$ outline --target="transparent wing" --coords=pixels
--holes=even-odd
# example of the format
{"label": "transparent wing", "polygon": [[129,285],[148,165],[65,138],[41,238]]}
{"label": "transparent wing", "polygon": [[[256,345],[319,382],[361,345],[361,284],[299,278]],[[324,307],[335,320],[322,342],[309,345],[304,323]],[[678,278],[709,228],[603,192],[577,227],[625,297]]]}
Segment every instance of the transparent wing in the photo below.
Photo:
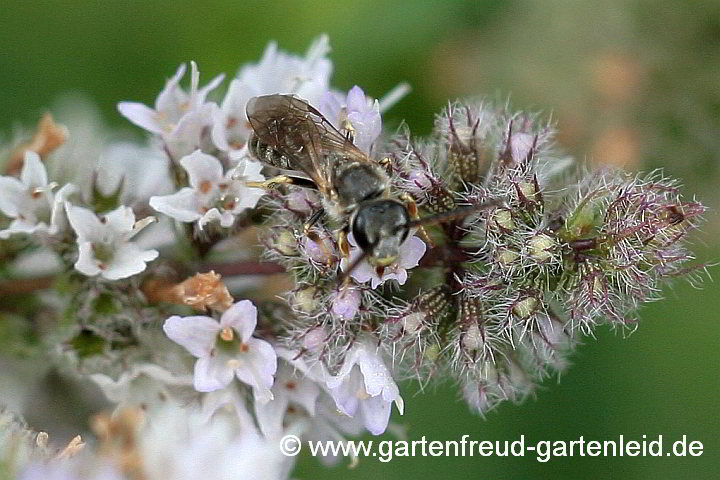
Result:
{"label": "transparent wing", "polygon": [[251,98],[246,108],[249,121],[259,141],[286,157],[291,170],[302,171],[312,179],[322,191],[329,192],[332,184],[332,173],[335,166],[330,162],[349,161],[372,162],[369,158],[336,129],[319,111],[301,99],[288,95],[269,95]]}

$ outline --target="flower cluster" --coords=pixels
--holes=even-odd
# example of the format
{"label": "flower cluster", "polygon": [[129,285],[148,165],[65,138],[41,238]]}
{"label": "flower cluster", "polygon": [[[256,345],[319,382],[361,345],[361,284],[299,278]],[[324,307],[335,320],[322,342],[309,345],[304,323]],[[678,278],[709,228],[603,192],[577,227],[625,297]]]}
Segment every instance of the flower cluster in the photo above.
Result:
{"label": "flower cluster", "polygon": [[[233,478],[240,471],[249,478],[289,478],[294,459],[280,455],[276,442],[289,433],[306,440],[333,440],[388,431],[393,411],[404,413],[399,381],[410,377],[423,386],[436,379],[453,378],[470,407],[482,415],[504,400],[521,401],[547,376],[564,369],[575,345],[600,325],[634,329],[636,307],[658,298],[662,281],[694,273],[685,238],[698,224],[705,207],[682,198],[677,183],[656,172],[646,175],[579,168],[553,146],[553,126],[536,117],[480,101],[452,102],[437,118],[428,138],[383,133],[382,113],[408,90],[402,86],[378,100],[356,86],[345,93],[332,88],[328,38],[322,36],[301,56],[284,53],[271,43],[258,63],[243,66],[220,98],[224,75],[201,86],[198,66],[191,62],[189,86],[184,87],[187,65],[179,66],[151,107],[137,102],[120,102],[118,112],[149,135],[145,144],[106,142],[91,117],[79,138],[46,115],[32,139],[19,138],[0,182],[0,289],[25,300],[13,312],[33,319],[23,352],[71,377],[92,380],[116,409],[94,417],[95,455],[86,455],[79,439],[60,452],[47,447],[47,434],[33,432],[14,417],[0,410],[0,469],[27,480],[55,475],[64,478]],[[343,181],[341,148],[352,148],[355,161],[370,168],[385,190],[379,197],[403,212],[405,220],[395,229],[378,230],[381,240],[396,236],[397,253],[376,259],[357,228],[359,204],[338,205],[334,185],[312,185],[306,172],[294,172],[297,181],[277,180],[278,169],[260,162],[251,148],[253,127],[245,109],[252,98],[272,94],[293,95],[311,105],[326,119],[323,128],[336,130],[335,144],[312,138],[314,161],[332,160],[333,181]]]}

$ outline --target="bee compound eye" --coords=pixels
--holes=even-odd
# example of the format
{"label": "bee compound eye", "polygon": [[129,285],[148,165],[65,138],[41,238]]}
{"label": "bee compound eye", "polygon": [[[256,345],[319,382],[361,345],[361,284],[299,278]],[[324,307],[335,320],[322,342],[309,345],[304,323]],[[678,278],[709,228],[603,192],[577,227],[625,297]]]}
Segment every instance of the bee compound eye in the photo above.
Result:
{"label": "bee compound eye", "polygon": [[352,226],[352,233],[356,244],[364,251],[368,251],[371,247],[373,242],[368,235],[368,229],[369,223],[368,218],[369,212],[362,208],[355,217]]}

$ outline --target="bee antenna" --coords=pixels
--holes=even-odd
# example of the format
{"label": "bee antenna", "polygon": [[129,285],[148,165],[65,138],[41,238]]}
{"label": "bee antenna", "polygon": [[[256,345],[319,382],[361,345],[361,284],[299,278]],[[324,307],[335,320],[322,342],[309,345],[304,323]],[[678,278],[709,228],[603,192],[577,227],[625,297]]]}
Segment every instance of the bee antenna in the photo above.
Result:
{"label": "bee antenna", "polygon": [[396,228],[396,232],[404,228],[411,228],[442,223],[466,217],[476,212],[488,209],[497,206],[500,202],[493,200],[476,205],[459,207],[451,211],[428,216],[416,219]]}

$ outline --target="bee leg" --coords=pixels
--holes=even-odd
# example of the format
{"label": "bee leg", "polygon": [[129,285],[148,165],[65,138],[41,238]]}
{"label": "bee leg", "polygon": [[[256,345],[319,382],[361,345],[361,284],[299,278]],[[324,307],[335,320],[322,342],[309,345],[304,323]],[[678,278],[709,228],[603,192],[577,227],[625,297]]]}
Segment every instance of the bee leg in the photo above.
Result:
{"label": "bee leg", "polygon": [[323,208],[319,208],[313,212],[309,218],[305,221],[303,228],[305,235],[310,235],[312,227],[322,218],[325,212]]}
{"label": "bee leg", "polygon": [[346,229],[343,229],[338,232],[337,238],[338,240],[338,247],[344,259],[349,260],[350,256],[350,247],[348,239],[348,234]]}
{"label": "bee leg", "polygon": [[[350,247],[348,239],[348,233],[347,226],[338,232],[337,235],[338,248],[340,252],[342,259],[346,261],[349,268],[350,265]],[[345,290],[349,287],[351,278],[350,275],[345,275],[343,280],[341,289]]]}
{"label": "bee leg", "polygon": [[[412,220],[417,220],[420,218],[419,215],[417,205],[415,201],[412,196],[407,193],[402,193],[400,198],[405,204],[407,208]],[[419,226],[418,229],[423,240],[427,243],[429,247],[433,247],[434,243],[423,226]]]}
{"label": "bee leg", "polygon": [[390,157],[384,157],[378,161],[378,163],[381,167],[385,169],[386,172],[389,176],[392,172],[392,158]]}
{"label": "bee leg", "polygon": [[354,144],[355,133],[355,129],[350,121],[347,118],[342,121],[341,126],[341,127],[344,131],[345,132],[346,138],[349,142]]}
{"label": "bee leg", "polygon": [[273,188],[278,185],[294,185],[317,189],[315,183],[308,179],[299,177],[295,177],[287,175],[278,175],[261,182],[250,181],[252,182],[246,182],[246,186],[253,188],[259,188],[268,190]]}

